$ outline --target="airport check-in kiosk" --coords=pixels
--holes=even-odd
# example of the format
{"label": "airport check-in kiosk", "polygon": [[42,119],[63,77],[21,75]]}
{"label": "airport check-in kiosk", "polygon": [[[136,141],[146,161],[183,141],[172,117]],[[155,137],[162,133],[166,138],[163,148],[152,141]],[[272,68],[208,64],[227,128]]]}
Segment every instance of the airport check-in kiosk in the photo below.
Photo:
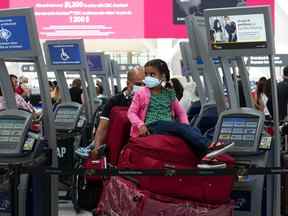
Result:
{"label": "airport check-in kiosk", "polygon": [[[272,137],[267,134],[264,129],[265,115],[260,112],[250,108],[241,108],[222,112],[218,120],[214,136],[214,141],[227,144],[233,142],[236,144],[228,153],[237,160],[237,167],[244,170],[250,168],[263,168],[267,166]],[[260,215],[264,215],[261,208],[263,199],[265,196],[271,203],[272,199],[267,197],[268,193],[266,194],[267,190],[263,190],[265,177],[260,175],[255,176],[240,176],[234,186],[231,198],[235,200],[235,209],[234,214],[244,216]]]}
{"label": "airport check-in kiosk", "polygon": [[[88,83],[85,69],[86,67],[86,57],[84,54],[84,45],[82,40],[65,40],[63,41],[46,41],[44,47],[46,58],[46,63],[49,70],[54,71],[60,89],[61,97],[61,103],[57,105],[54,114],[54,121],[57,134],[57,150],[60,168],[66,170],[73,170],[76,163],[74,153],[75,149],[81,145],[87,145],[90,135],[87,133],[90,133],[89,124],[92,119],[92,110],[94,105],[90,104],[94,101],[90,99],[86,83]],[[80,104],[76,102],[72,102],[67,82],[65,76],[65,72],[70,72],[79,73],[84,97],[84,105]]]}
{"label": "airport check-in kiosk", "polygon": [[[48,81],[44,66],[44,62],[39,41],[33,9],[16,9],[14,10],[0,10],[1,35],[0,40],[0,84],[6,103],[6,110],[0,112],[0,161],[1,175],[3,170],[7,170],[11,174],[8,183],[1,182],[0,193],[0,201],[1,205],[0,216],[23,216],[27,215],[32,216],[45,215],[53,216],[58,214],[57,199],[57,179],[53,176],[38,176],[23,174],[21,170],[38,167],[45,164],[57,168],[56,145],[54,123],[51,119],[52,111],[52,107],[48,87]],[[15,94],[13,90],[5,63],[6,61],[13,62],[34,62],[37,70],[39,84],[42,100],[45,105],[43,108],[43,114],[42,129],[38,130],[32,127],[33,121],[32,113],[22,110],[17,109],[15,98]],[[51,157],[47,156],[46,150],[50,149],[52,153]],[[33,184],[27,183],[30,178]],[[28,205],[32,203],[32,207]]]}
{"label": "airport check-in kiosk", "polygon": [[[277,112],[273,112],[274,129],[273,140],[270,151],[264,150],[269,148],[271,138],[263,133],[264,116],[250,108],[241,108],[240,110],[236,100],[230,97],[235,97],[235,90],[231,76],[226,67],[228,63],[228,59],[235,57],[240,71],[245,71],[242,56],[268,56],[270,64],[270,72],[272,83],[273,110],[278,110],[277,86],[274,71],[274,61],[272,61],[274,53],[274,40],[272,32],[271,15],[269,7],[242,7],[240,8],[210,9],[204,11],[206,27],[206,32],[208,40],[208,51],[210,57],[219,57],[224,66],[224,73],[227,83],[227,88],[229,92],[231,110],[222,113],[218,122],[214,140],[219,140],[225,142],[235,142],[236,146],[230,152],[239,164],[248,167],[280,167],[280,149],[279,118]],[[280,216],[280,175],[266,176],[261,176],[249,176],[236,182],[232,196],[236,201],[237,205],[234,211],[234,216],[252,216],[257,215],[261,216],[265,215]],[[216,31],[214,27],[215,20],[221,24],[223,29],[223,34],[216,35]],[[249,80],[242,74],[240,74],[244,89],[249,90]],[[230,28],[226,25],[232,25],[236,26],[236,31],[225,34],[224,29]]]}
{"label": "airport check-in kiosk", "polygon": [[111,96],[111,91],[109,85],[110,87],[109,80],[109,66],[105,56],[104,53],[98,52],[96,53],[86,53],[89,73],[92,76],[96,76],[96,78],[100,79],[103,85],[104,91],[104,95],[109,96]]}
{"label": "airport check-in kiosk", "polygon": [[[208,54],[208,51],[205,21],[203,17],[187,16],[186,21],[187,29],[189,33],[189,40],[190,48],[191,52],[187,51],[188,48],[186,44],[182,49],[186,55],[191,57],[187,57],[187,64],[189,64],[192,70],[199,60],[204,63],[202,69],[205,82],[206,82],[207,88],[206,87],[207,92],[205,93],[203,84],[202,94],[201,99],[202,97],[203,102],[207,103],[206,97],[208,97],[209,103],[210,105],[212,102],[216,103],[218,113],[220,113],[226,109],[226,105],[224,97],[223,87],[221,81],[221,79],[219,75],[218,70],[213,61]],[[196,75],[200,75],[198,71],[193,71],[196,80],[200,83],[202,81]],[[199,97],[201,93],[201,85],[199,91]]]}
{"label": "airport check-in kiosk", "polygon": [[117,93],[121,92],[122,88],[121,83],[120,68],[118,63],[116,62],[118,61],[112,60],[111,59],[112,69],[113,75],[116,80],[117,88]]}
{"label": "airport check-in kiosk", "polygon": [[104,57],[106,66],[106,72],[108,76],[108,78],[110,85],[109,84],[111,95],[112,97],[115,93],[114,88],[114,77],[113,70],[112,66],[111,59],[110,55],[106,55],[105,53]]}
{"label": "airport check-in kiosk", "polygon": [[192,53],[191,54],[192,51],[189,42],[180,42],[180,48],[183,61],[183,67],[188,70],[190,75],[191,75],[193,80],[196,84],[196,86],[200,101],[203,106],[207,101],[208,95],[206,90],[210,88],[205,88],[204,83],[201,79],[201,75],[199,74],[202,72],[198,67],[197,69],[196,60],[193,60]]}

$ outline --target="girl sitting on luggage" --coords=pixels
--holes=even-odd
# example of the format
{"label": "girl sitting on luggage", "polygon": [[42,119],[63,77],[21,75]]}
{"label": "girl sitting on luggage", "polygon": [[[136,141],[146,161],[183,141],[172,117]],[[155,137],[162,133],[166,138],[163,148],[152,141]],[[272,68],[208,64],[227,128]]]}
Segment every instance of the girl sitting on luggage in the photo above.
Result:
{"label": "girl sitting on luggage", "polygon": [[145,81],[144,79],[145,86],[134,95],[132,102],[128,111],[128,117],[131,123],[131,137],[145,136],[152,134],[173,135],[182,138],[199,157],[201,159],[207,159],[211,160],[218,155],[223,153],[233,146],[233,144],[229,144],[227,145],[219,143],[211,145],[208,149],[209,139],[205,138],[197,128],[192,128],[189,124],[185,110],[181,106],[179,102],[176,98],[175,91],[170,86],[169,79],[170,81],[170,73],[167,64],[163,61],[159,59],[149,61],[145,65]]}

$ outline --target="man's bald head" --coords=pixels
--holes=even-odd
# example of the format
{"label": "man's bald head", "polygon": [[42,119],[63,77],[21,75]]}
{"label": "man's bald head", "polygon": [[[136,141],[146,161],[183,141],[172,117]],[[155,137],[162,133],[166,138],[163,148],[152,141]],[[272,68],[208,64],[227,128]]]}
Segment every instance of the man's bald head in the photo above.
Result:
{"label": "man's bald head", "polygon": [[127,81],[133,82],[135,79],[139,79],[139,77],[142,81],[145,77],[145,74],[144,69],[139,67],[136,67],[128,71],[127,77]]}
{"label": "man's bald head", "polygon": [[136,67],[132,69],[133,70],[128,71],[127,76],[127,90],[131,93],[133,89],[133,85],[139,83],[143,83],[143,81],[145,77],[145,73],[143,68],[139,67]]}

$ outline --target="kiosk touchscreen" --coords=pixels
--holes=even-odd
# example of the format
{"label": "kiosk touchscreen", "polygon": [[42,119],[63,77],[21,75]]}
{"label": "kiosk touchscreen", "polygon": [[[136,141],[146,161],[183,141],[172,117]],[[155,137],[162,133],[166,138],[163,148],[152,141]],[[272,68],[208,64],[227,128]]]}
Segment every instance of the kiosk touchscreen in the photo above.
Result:
{"label": "kiosk touchscreen", "polygon": [[76,128],[80,119],[81,114],[82,110],[82,105],[77,103],[72,103],[59,104],[57,107],[55,114],[55,124],[56,130],[72,130]]}
{"label": "kiosk touchscreen", "polygon": [[267,55],[274,53],[271,18],[270,9],[269,7],[240,7],[238,8],[213,9],[205,10],[206,31],[209,44],[208,48],[211,54],[215,56],[242,56],[247,55],[252,56],[268,54]]}
{"label": "kiosk touchscreen", "polygon": [[[230,143],[234,141],[235,145],[231,151],[231,152],[236,153],[243,153],[247,154],[248,153],[255,154],[258,150],[260,146],[264,124],[265,118],[262,113],[255,111],[242,109],[238,111],[227,111],[221,114],[220,118],[219,118],[216,130],[216,141],[224,143]],[[269,146],[266,146],[268,150]]]}

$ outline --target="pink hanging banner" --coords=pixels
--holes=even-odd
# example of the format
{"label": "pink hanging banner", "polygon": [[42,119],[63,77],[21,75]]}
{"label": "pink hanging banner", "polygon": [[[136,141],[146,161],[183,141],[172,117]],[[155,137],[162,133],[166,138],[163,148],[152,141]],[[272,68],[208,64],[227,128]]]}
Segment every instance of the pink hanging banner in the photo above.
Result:
{"label": "pink hanging banner", "polygon": [[144,5],[143,0],[91,0],[10,0],[10,8],[23,7],[34,7],[38,28],[40,38],[43,39],[83,38],[87,39],[112,38],[144,38],[144,11],[143,9]]}
{"label": "pink hanging banner", "polygon": [[[115,39],[144,38],[187,38],[186,28],[183,24],[183,15],[176,2],[182,0],[88,0],[10,0],[10,8],[29,7],[34,7],[38,26],[39,36],[42,39],[65,39],[74,38],[97,39],[107,39],[111,38]],[[243,2],[248,5],[271,5],[274,20],[274,0],[194,0],[190,0],[188,4],[189,8],[189,12],[196,13],[203,13],[200,9],[206,6],[222,7],[229,6],[233,2]],[[0,0],[0,8],[7,8],[9,4],[9,0]]]}
{"label": "pink hanging banner", "polygon": [[0,9],[8,8],[9,6],[9,0],[1,0],[0,3]]}

